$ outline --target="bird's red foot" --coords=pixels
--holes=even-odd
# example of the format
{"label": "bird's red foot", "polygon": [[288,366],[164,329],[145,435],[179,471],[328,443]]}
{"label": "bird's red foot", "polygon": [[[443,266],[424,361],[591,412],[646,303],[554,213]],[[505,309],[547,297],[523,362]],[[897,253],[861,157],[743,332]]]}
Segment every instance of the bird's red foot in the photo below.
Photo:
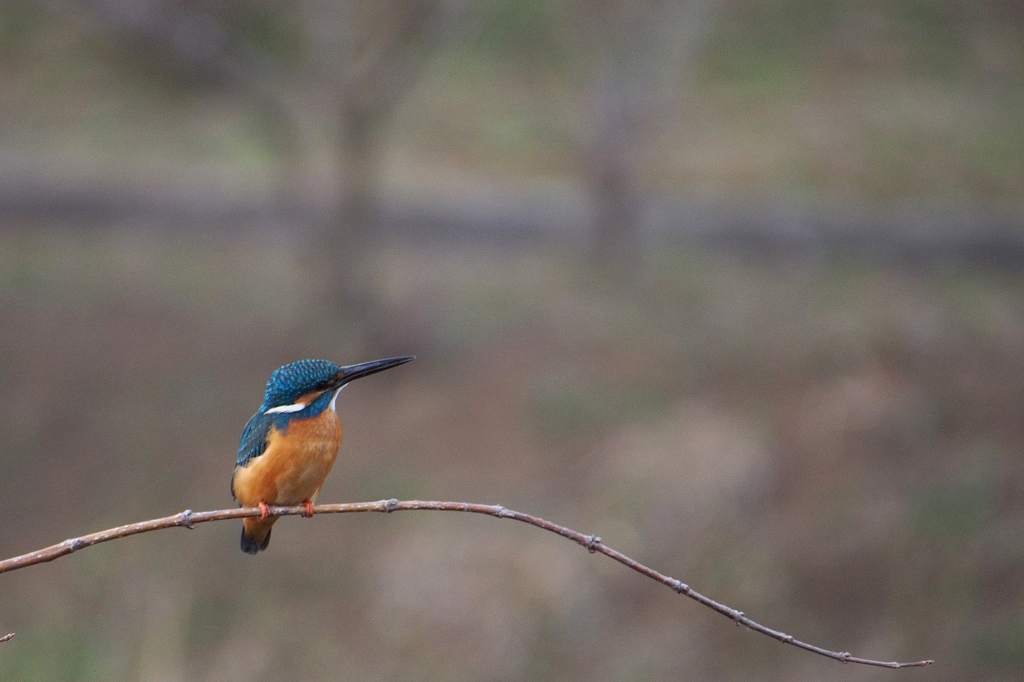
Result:
{"label": "bird's red foot", "polygon": [[259,520],[262,521],[266,520],[270,515],[269,507],[266,503],[261,501],[258,505],[260,511]]}
{"label": "bird's red foot", "polygon": [[310,518],[314,516],[314,506],[313,502],[309,499],[302,501],[302,505],[304,506],[305,510],[302,515],[306,518]]}

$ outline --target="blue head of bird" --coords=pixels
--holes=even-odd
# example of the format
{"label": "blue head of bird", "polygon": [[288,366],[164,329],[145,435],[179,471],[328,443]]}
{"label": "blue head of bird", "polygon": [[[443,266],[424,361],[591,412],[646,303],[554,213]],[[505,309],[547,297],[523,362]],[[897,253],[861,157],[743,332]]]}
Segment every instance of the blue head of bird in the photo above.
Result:
{"label": "blue head of bird", "polygon": [[410,362],[414,356],[400,356],[343,366],[324,359],[303,359],[283,365],[275,370],[268,380],[260,412],[264,414],[311,416],[318,414],[329,405],[333,407],[338,395],[351,381]]}

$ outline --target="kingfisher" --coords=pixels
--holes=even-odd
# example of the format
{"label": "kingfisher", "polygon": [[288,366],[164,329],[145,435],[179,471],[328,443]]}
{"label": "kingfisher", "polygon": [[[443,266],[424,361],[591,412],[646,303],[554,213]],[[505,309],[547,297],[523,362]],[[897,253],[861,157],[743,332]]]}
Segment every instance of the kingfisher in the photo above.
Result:
{"label": "kingfisher", "polygon": [[338,396],[351,381],[410,362],[415,356],[400,356],[343,366],[321,359],[304,359],[286,364],[273,371],[267,383],[262,404],[246,424],[242,433],[231,483],[231,494],[240,506],[259,506],[261,516],[242,519],[241,550],[250,555],[267,549],[275,518],[269,515],[269,505],[290,506],[301,504],[306,508],[304,516],[312,516],[314,501],[339,452],[343,430],[336,408]]}

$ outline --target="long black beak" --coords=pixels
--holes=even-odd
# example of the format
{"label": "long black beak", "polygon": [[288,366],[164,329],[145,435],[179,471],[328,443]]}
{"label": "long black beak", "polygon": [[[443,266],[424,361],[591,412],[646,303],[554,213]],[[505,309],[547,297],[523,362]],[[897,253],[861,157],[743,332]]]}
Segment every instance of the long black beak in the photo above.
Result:
{"label": "long black beak", "polygon": [[339,387],[357,379],[401,365],[410,362],[415,359],[415,356],[400,356],[375,360],[351,365],[343,366],[337,376],[335,386]]}

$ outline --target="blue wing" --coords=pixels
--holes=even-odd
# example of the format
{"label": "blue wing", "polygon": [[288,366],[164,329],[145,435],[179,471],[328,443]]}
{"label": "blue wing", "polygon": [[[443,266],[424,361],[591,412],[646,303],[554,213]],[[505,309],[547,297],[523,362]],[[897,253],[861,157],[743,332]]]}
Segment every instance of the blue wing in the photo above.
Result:
{"label": "blue wing", "polygon": [[[267,446],[267,439],[273,422],[273,418],[257,411],[246,424],[243,430],[236,459],[236,468],[245,466],[253,459],[263,454]],[[234,475],[232,475],[231,484],[231,490],[232,498],[235,498],[234,483]]]}
{"label": "blue wing", "polygon": [[242,433],[236,460],[236,466],[245,466],[253,459],[261,455],[265,451],[270,430],[274,420],[272,415],[266,415],[258,411],[247,422]]}

